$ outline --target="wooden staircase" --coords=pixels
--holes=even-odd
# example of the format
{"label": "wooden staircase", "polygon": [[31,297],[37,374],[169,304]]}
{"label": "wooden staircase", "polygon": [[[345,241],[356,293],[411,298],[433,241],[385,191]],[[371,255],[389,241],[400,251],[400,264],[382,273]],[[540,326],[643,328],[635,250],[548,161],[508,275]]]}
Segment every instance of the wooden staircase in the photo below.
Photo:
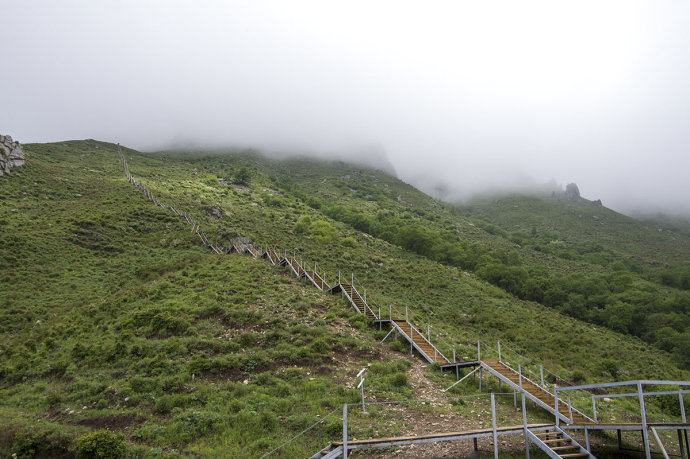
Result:
{"label": "wooden staircase", "polygon": [[360,313],[366,314],[367,317],[372,320],[378,320],[378,317],[376,315],[367,304],[356,289],[350,284],[341,282],[339,285],[341,289],[345,294],[348,298],[354,308]]}
{"label": "wooden staircase", "polygon": [[281,259],[280,265],[286,266],[284,265],[286,265],[290,267],[293,272],[297,277],[301,277],[304,275],[304,271],[302,267],[296,259],[288,257]]}
{"label": "wooden staircase", "polygon": [[550,430],[538,432],[534,432],[528,429],[527,431],[529,439],[550,457],[555,459],[564,458],[590,458],[597,459],[593,455],[562,430],[555,426]]}
{"label": "wooden staircase", "polygon": [[[505,364],[497,360],[481,360],[480,364],[492,374],[502,381],[506,383],[514,389],[525,393],[528,398],[535,402],[540,406],[555,415],[555,400],[554,395],[547,391],[524,376],[520,377],[520,374]],[[558,405],[559,416],[562,421],[569,424],[582,425],[594,424],[594,421],[574,408],[568,406],[566,402],[559,400]]]}
{"label": "wooden staircase", "polygon": [[275,251],[271,250],[268,250],[262,254],[262,257],[267,258],[268,258],[270,262],[274,265],[278,265],[280,262],[280,258]]}
{"label": "wooden staircase", "polygon": [[325,282],[322,277],[315,272],[310,270],[305,270],[304,272],[307,278],[319,289],[323,291],[327,291],[332,288],[327,284]]}
{"label": "wooden staircase", "polygon": [[392,319],[392,324],[430,363],[436,362],[440,365],[447,365],[451,362],[435,347],[414,327],[407,321],[403,319]]}

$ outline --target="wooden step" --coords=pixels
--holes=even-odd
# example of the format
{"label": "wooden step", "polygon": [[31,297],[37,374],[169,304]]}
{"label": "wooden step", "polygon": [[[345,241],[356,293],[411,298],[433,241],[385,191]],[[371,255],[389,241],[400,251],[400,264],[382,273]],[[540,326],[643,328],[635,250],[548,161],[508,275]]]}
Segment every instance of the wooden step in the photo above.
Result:
{"label": "wooden step", "polygon": [[588,457],[591,455],[587,453],[570,453],[566,454],[560,455],[561,458],[571,458],[584,457]]}
{"label": "wooden step", "polygon": [[562,443],[569,442],[570,440],[563,438],[558,438],[554,439],[542,440],[542,442],[546,444],[557,443]]}
{"label": "wooden step", "polygon": [[547,431],[545,432],[541,432],[535,433],[533,434],[537,437],[550,436],[561,436],[562,438],[562,433],[555,431]]}

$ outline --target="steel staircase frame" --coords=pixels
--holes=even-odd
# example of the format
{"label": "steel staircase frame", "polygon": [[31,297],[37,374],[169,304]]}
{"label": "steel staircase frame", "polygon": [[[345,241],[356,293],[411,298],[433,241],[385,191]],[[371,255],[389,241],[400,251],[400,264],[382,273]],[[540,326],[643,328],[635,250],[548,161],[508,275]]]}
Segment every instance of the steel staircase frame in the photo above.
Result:
{"label": "steel staircase frame", "polygon": [[[480,365],[491,374],[514,389],[524,394],[532,401],[552,414],[557,415],[559,419],[567,424],[571,424],[570,418],[567,417],[559,412],[557,414],[555,406],[547,404],[520,386],[498,372],[491,366],[480,360]],[[531,383],[538,387],[548,394],[554,397],[554,404],[555,402],[555,395],[550,393],[550,392],[538,384],[523,375],[522,379]],[[570,403],[570,409],[574,412],[580,414],[591,422],[595,424],[595,421],[575,408]],[[504,366],[518,375],[521,374],[506,364],[499,361]],[[562,404],[568,408],[568,403],[559,399],[558,404]]]}

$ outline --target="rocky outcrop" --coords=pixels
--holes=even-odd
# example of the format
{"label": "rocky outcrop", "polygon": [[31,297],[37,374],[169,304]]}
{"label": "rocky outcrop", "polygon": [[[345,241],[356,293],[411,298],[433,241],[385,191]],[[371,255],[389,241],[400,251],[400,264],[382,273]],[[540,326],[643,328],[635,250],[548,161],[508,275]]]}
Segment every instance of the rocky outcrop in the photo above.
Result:
{"label": "rocky outcrop", "polygon": [[565,193],[566,200],[567,199],[572,201],[576,201],[580,199],[580,194],[578,186],[574,183],[571,183],[566,186]]}
{"label": "rocky outcrop", "polygon": [[0,176],[7,175],[9,174],[12,167],[23,165],[25,161],[23,152],[20,143],[15,141],[8,135],[0,135]]}

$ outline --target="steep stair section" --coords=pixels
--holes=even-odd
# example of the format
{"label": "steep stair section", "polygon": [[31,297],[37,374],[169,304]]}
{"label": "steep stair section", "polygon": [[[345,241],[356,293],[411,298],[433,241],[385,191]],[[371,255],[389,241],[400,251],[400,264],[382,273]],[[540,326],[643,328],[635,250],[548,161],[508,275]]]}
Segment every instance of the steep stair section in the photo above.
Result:
{"label": "steep stair section", "polygon": [[280,262],[280,258],[275,251],[271,250],[268,250],[262,254],[262,257],[267,258],[268,258],[270,262],[274,265],[278,265]]}
{"label": "steep stair section", "polygon": [[434,346],[411,324],[405,320],[401,319],[395,319],[391,321],[393,326],[424,356],[426,360],[432,363],[436,362],[440,365],[447,365],[451,362]]}
{"label": "steep stair section", "polygon": [[304,274],[304,270],[297,260],[294,258],[287,257],[281,260],[280,265],[285,266],[289,266],[293,272],[297,277],[302,277]]}
{"label": "steep stair section", "polygon": [[254,258],[260,258],[261,256],[260,252],[252,246],[251,245],[246,247],[246,252],[250,253]]}
{"label": "steep stair section", "polygon": [[360,313],[366,314],[369,319],[373,320],[378,320],[378,317],[376,315],[359,293],[351,284],[341,282],[340,287],[345,294],[348,298],[354,308]]}
{"label": "steep stair section", "polygon": [[554,459],[565,458],[588,458],[597,459],[593,455],[562,430],[555,426],[550,430],[537,432],[527,429],[529,439],[550,457]]}
{"label": "steep stair section", "polygon": [[317,273],[313,271],[309,270],[304,270],[305,274],[308,279],[319,289],[323,291],[327,291],[332,288],[327,284],[325,282],[321,276]]}
{"label": "steep stair section", "polygon": [[[492,374],[505,383],[514,389],[525,393],[525,395],[540,406],[555,415],[555,400],[554,395],[524,376],[520,377],[520,374],[506,364],[496,360],[483,360],[479,363]],[[574,408],[568,406],[568,404],[559,399],[558,406],[559,416],[562,421],[569,424],[582,425],[594,424],[593,420]]]}

